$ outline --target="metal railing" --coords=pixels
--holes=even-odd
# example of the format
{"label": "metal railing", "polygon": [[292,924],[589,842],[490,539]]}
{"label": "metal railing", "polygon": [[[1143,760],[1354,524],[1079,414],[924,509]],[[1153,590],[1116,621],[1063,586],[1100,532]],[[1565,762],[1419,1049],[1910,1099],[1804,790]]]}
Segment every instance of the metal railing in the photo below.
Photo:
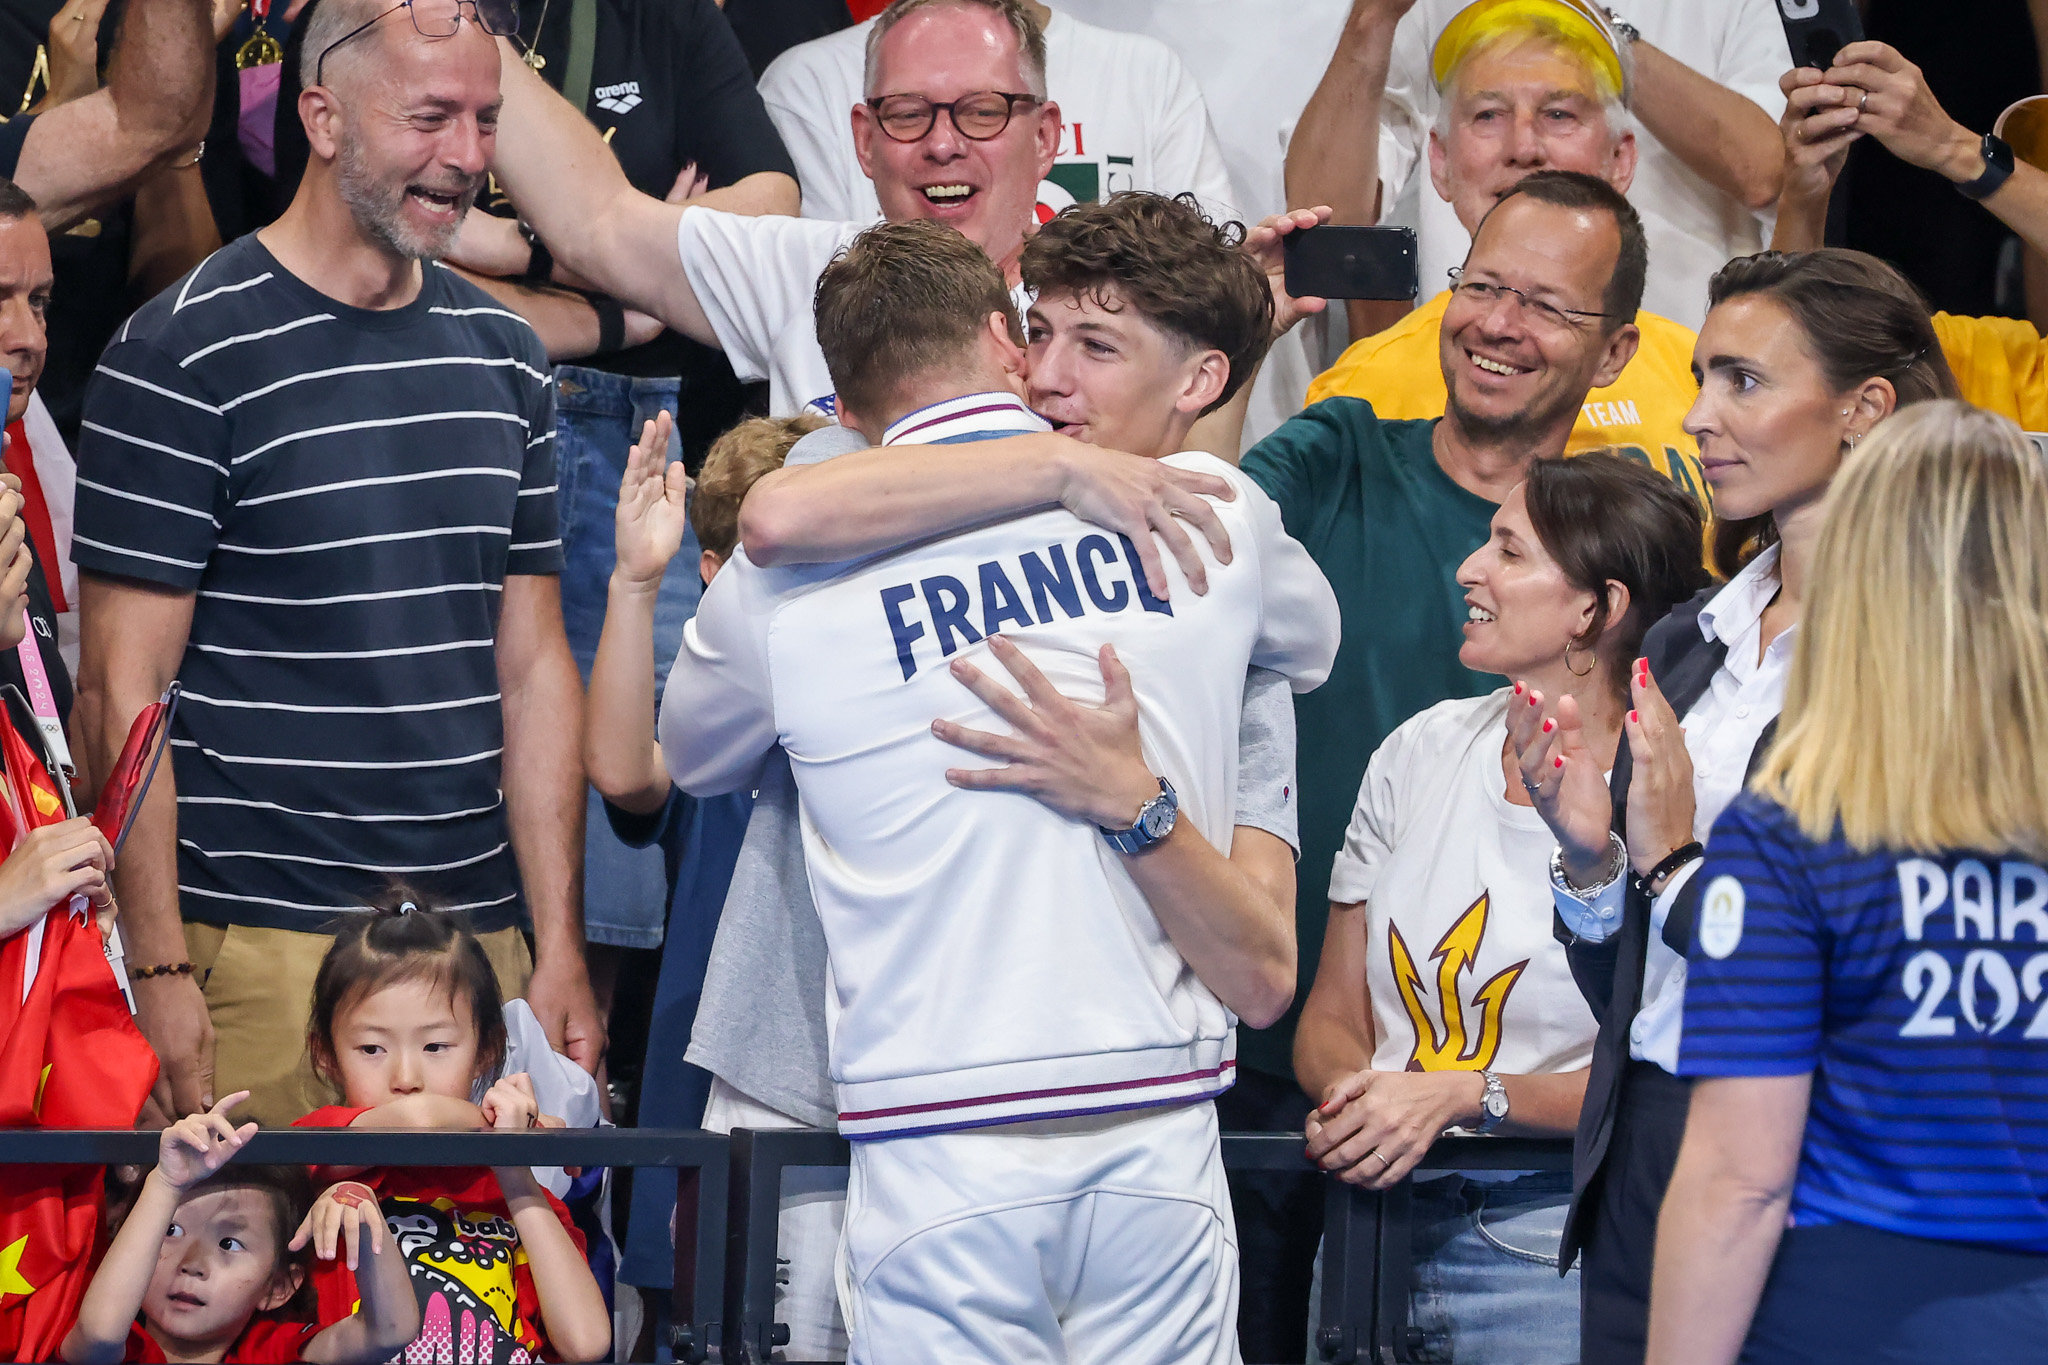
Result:
{"label": "metal railing", "polygon": [[[1410,1187],[1406,1181],[1381,1195],[1332,1179],[1326,1185],[1323,1298],[1313,1342],[1322,1360],[1335,1365],[1406,1362],[1414,1355],[1407,1316],[1412,1272]],[[730,1365],[763,1365],[790,1339],[786,1325],[773,1321],[782,1172],[787,1168],[846,1166],[848,1141],[827,1130],[736,1130],[732,1134],[728,1221],[725,1361]],[[1571,1143],[1565,1140],[1465,1137],[1440,1139],[1416,1170],[1418,1174],[1465,1170],[1570,1171]],[[1299,1135],[1226,1133],[1221,1136],[1223,1164],[1228,1171],[1312,1172]]]}
{"label": "metal railing", "polygon": [[[720,1309],[725,1297],[728,1142],[724,1136],[695,1130],[594,1128],[543,1129],[520,1132],[456,1132],[359,1128],[323,1129],[261,1129],[230,1161],[247,1164],[466,1167],[501,1165],[673,1168],[677,1177],[677,1227],[671,1343],[679,1360],[694,1364],[712,1359],[721,1332]],[[154,1165],[161,1135],[151,1130],[0,1130],[0,1167],[23,1164]]]}
{"label": "metal railing", "polygon": [[[674,1299],[668,1345],[685,1365],[717,1360],[736,1365],[764,1365],[788,1339],[788,1328],[774,1320],[779,1214],[785,1168],[847,1166],[847,1140],[824,1130],[736,1130],[728,1137],[696,1130],[636,1129],[553,1129],[511,1133],[349,1129],[262,1129],[231,1160],[256,1164],[415,1166],[598,1166],[675,1169],[677,1178]],[[1412,1275],[1410,1187],[1405,1182],[1381,1195],[1330,1179],[1325,1194],[1324,1293],[1313,1345],[1329,1365],[1392,1365],[1413,1359],[1407,1302]],[[154,1164],[160,1140],[157,1132],[102,1130],[0,1130],[0,1164]],[[1565,1140],[1441,1138],[1417,1169],[1418,1174],[1463,1170],[1569,1171],[1571,1147]],[[1225,1134],[1220,1138],[1224,1165],[1229,1171],[1311,1172],[1296,1134]]]}

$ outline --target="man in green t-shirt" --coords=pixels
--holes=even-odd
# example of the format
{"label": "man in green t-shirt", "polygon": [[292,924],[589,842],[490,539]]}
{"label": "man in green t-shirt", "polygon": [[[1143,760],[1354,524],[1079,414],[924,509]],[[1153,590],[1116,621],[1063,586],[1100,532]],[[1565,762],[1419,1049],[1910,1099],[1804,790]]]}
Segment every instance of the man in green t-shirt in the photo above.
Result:
{"label": "man in green t-shirt", "polygon": [[[1635,323],[1648,261],[1640,220],[1624,198],[1603,181],[1573,172],[1540,172],[1516,184],[1482,220],[1449,302],[1438,345],[1449,401],[1441,420],[1382,421],[1362,399],[1334,397],[1304,410],[1244,455],[1241,468],[1279,504],[1287,531],[1307,548],[1337,592],[1343,643],[1325,686],[1296,698],[1301,853],[1296,906],[1300,963],[1295,1007],[1273,1028],[1240,1032],[1240,1083],[1218,1105],[1226,1129],[1300,1130],[1309,1107],[1293,1078],[1294,1022],[1314,976],[1328,916],[1328,880],[1370,757],[1386,736],[1409,717],[1444,699],[1482,694],[1501,680],[1465,669],[1457,659],[1467,610],[1454,573],[1489,534],[1490,518],[1535,458],[1562,453],[1589,389],[1612,382],[1637,349]],[[1313,1253],[1314,1193],[1295,1217],[1257,1204],[1296,1199],[1272,1181],[1251,1181],[1238,1193],[1243,1262],[1283,1266]]]}

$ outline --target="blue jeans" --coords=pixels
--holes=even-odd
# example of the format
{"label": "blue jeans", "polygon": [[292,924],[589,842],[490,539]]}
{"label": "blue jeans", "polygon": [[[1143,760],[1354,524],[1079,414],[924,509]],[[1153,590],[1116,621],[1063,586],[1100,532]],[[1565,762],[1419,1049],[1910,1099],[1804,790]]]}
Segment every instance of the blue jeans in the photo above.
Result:
{"label": "blue jeans", "polygon": [[[564,620],[572,652],[587,683],[601,632],[615,555],[615,511],[627,457],[643,423],[661,410],[676,413],[679,385],[676,379],[634,378],[573,366],[557,367],[557,495],[565,562],[561,585]],[[629,848],[611,832],[598,795],[591,791],[586,826],[584,894],[586,937],[593,942],[632,948],[655,948],[661,943],[670,892],[659,848]],[[657,600],[654,643],[657,701],[702,591],[699,569],[700,547],[691,531],[669,568]],[[671,459],[680,453],[672,441]]]}
{"label": "blue jeans", "polygon": [[[1413,1283],[1410,1299],[1410,1327],[1420,1334],[1412,1360],[1460,1365],[1575,1365],[1579,1358],[1579,1270],[1558,1276],[1558,1251],[1571,1192],[1569,1174],[1541,1172],[1500,1184],[1486,1184],[1453,1175],[1418,1182],[1413,1193]],[[1319,1250],[1311,1302],[1310,1339],[1320,1322],[1323,1261]]]}

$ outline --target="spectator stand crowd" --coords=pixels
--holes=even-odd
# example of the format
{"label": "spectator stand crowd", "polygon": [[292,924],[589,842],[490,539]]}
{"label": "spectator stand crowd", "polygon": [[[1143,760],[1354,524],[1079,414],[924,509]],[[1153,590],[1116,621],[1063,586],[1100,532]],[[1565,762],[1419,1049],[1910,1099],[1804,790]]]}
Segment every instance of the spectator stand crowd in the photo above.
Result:
{"label": "spectator stand crowd", "polygon": [[[0,15],[0,344],[12,376],[0,497],[0,686],[8,856],[0,865],[0,1122],[162,1131],[147,1175],[1,1173],[0,1345],[14,1359],[636,1359],[658,1340],[676,1233],[667,1189],[560,1172],[227,1165],[257,1126],[835,1128],[854,1142],[851,1170],[793,1170],[783,1190],[777,1308],[790,1360],[1307,1359],[1326,1179],[1414,1189],[1412,1349],[1465,1362],[1977,1359],[2043,1333],[2048,1073],[2024,1020],[2041,994],[2048,362],[2039,326],[2048,208],[2035,6],[2000,0],[1945,27],[1875,0],[1837,53],[1812,55],[1767,0],[860,0],[17,0]],[[1334,223],[1415,230],[1412,300],[1299,298],[1286,287],[1289,245]],[[1573,1175],[1411,1173],[1445,1131],[1572,1138]],[[122,766],[138,716],[175,693],[164,761],[129,827],[76,815]],[[1219,1131],[1300,1133],[1303,1172],[1224,1175]]]}

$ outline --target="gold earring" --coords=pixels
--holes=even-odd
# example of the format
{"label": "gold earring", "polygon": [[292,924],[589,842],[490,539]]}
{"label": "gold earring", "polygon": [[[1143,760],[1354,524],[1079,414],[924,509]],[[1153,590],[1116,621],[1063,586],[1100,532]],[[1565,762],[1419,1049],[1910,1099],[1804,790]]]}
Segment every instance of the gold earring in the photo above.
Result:
{"label": "gold earring", "polygon": [[1597,666],[1597,656],[1588,650],[1588,668],[1583,671],[1573,669],[1570,662],[1570,658],[1574,641],[1568,641],[1564,653],[1564,661],[1567,671],[1576,677],[1585,677],[1590,675]]}

